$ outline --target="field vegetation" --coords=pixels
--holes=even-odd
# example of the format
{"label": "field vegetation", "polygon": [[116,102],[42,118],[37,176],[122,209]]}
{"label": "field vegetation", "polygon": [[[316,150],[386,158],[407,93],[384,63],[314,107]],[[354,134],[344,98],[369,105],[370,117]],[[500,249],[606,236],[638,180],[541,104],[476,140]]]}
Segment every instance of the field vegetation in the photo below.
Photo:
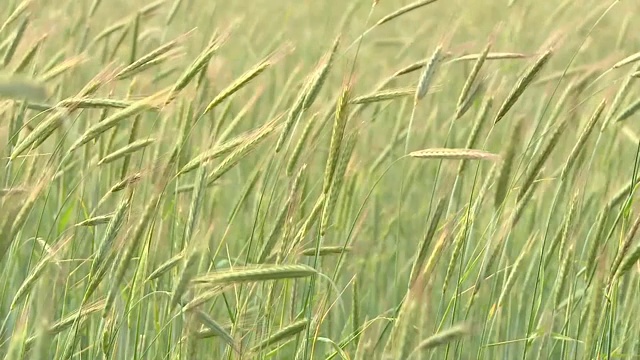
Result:
{"label": "field vegetation", "polygon": [[640,180],[640,30],[638,1],[505,0],[491,1],[400,0],[310,1],[227,0],[87,1],[4,0],[0,12],[0,355],[10,359],[640,359],[640,211],[636,193]]}

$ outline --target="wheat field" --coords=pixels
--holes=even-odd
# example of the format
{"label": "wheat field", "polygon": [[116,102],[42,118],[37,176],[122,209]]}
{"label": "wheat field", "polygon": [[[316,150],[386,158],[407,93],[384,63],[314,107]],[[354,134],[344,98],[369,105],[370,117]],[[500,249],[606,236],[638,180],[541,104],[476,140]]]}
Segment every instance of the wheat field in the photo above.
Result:
{"label": "wheat field", "polygon": [[640,10],[640,3],[632,1],[510,0],[486,1],[405,0],[307,1],[226,0],[82,1],[6,0],[0,10],[0,261],[0,355],[10,359],[640,359],[640,235],[640,211],[636,193],[640,180],[640,27],[633,18]]}

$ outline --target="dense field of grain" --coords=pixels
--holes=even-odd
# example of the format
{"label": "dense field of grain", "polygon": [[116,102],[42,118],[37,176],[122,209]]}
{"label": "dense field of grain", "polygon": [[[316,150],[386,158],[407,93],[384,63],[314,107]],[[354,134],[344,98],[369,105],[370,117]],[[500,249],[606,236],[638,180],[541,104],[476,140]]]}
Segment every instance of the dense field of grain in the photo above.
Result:
{"label": "dense field of grain", "polygon": [[131,0],[6,0],[0,8],[0,267],[0,355],[10,359],[640,359],[640,256],[638,188],[640,175],[640,25],[633,17],[640,11],[639,1],[551,0],[448,1],[442,0],[271,1],[263,0]]}

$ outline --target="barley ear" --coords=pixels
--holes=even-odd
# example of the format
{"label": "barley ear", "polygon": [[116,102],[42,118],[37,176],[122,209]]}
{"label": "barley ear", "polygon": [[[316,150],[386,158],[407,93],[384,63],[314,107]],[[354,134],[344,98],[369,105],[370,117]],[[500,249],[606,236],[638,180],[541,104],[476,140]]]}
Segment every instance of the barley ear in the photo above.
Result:
{"label": "barley ear", "polygon": [[347,138],[344,145],[344,149],[341,153],[336,167],[331,186],[329,190],[327,199],[325,202],[324,209],[321,220],[320,233],[323,237],[325,234],[334,211],[343,182],[344,177],[356,142],[356,134],[354,133]]}
{"label": "barley ear", "polygon": [[577,142],[573,148],[561,172],[561,179],[564,180],[571,169],[575,161],[586,142],[593,129],[597,122],[600,118],[606,105],[606,100],[602,100],[580,134]]}
{"label": "barley ear", "polygon": [[408,155],[415,158],[430,159],[464,160],[483,160],[496,161],[500,159],[500,156],[496,154],[481,150],[473,149],[440,148],[433,148],[431,149],[425,149],[411,152]]}
{"label": "barley ear", "polygon": [[621,112],[616,118],[614,121],[616,123],[626,120],[640,110],[640,100],[636,100],[625,108]]}
{"label": "barley ear", "polygon": [[470,91],[484,63],[491,48],[491,41],[486,46],[481,54],[477,59],[472,69],[467,78],[459,96],[456,107],[456,112],[454,118],[459,119],[464,113],[464,106],[466,99],[470,96]]}
{"label": "barley ear", "polygon": [[323,187],[323,194],[327,194],[332,183],[335,170],[337,164],[347,121],[348,121],[347,110],[350,94],[350,87],[346,85],[343,89],[336,108],[335,118],[334,123],[329,151],[324,174]]}
{"label": "barley ear", "polygon": [[[478,115],[465,145],[465,148],[470,149],[475,147],[483,125],[484,125],[485,121],[489,118],[488,114],[489,110],[492,106],[493,102],[493,98],[489,97],[483,104],[483,106]],[[459,165],[457,172],[457,175],[460,176],[463,172],[467,164],[467,161],[462,161]]]}
{"label": "barley ear", "polygon": [[[600,132],[603,132],[613,119],[614,115],[618,111],[620,106],[626,97],[628,96],[631,83],[634,77],[626,76],[621,86],[619,87],[600,128]],[[636,70],[640,70],[640,64],[633,69]]]}
{"label": "barley ear", "polygon": [[624,66],[635,62],[640,61],[640,52],[638,52],[631,55],[630,55],[614,64],[612,67],[613,69],[617,69]]}
{"label": "barley ear", "polygon": [[617,272],[617,276],[619,277],[627,273],[640,259],[640,244],[638,244],[621,263],[618,271]]}
{"label": "barley ear", "polygon": [[258,63],[246,71],[225,88],[218,93],[208,104],[202,114],[202,116],[208,113],[218,105],[241,89],[281,59],[286,50],[280,50],[275,53],[269,55]]}
{"label": "barley ear", "polygon": [[440,43],[436,48],[424,69],[423,73],[418,84],[414,99],[416,103],[424,97],[427,93],[430,85],[433,79],[435,73],[442,59],[442,46]]}
{"label": "barley ear", "polygon": [[407,358],[411,358],[416,353],[437,347],[458,340],[471,334],[472,330],[471,325],[463,323],[451,327],[447,329],[435,334],[421,341],[417,346],[410,354]]}
{"label": "barley ear", "polygon": [[118,289],[124,279],[127,270],[142,241],[144,233],[160,202],[160,198],[161,193],[157,192],[149,201],[140,220],[131,234],[130,243],[121,257],[116,267],[114,278],[112,279],[103,311],[103,317],[106,317],[110,310],[114,302],[118,292]]}
{"label": "barley ear", "polygon": [[417,255],[412,265],[409,279],[408,288],[411,288],[423,269],[425,261],[427,258],[429,247],[438,228],[446,203],[443,199],[440,199],[433,214],[427,231],[421,241],[417,253]]}
{"label": "barley ear", "polygon": [[627,233],[617,252],[611,267],[609,278],[609,282],[608,287],[610,287],[617,276],[618,271],[621,264],[623,260],[628,254],[633,241],[637,232],[640,227],[640,216],[638,216]]}
{"label": "barley ear", "polygon": [[591,359],[594,347],[598,340],[596,335],[599,325],[603,299],[602,299],[605,295],[603,289],[605,278],[603,262],[601,260],[596,269],[596,281],[591,287],[591,297],[589,298],[587,303],[588,307],[587,327],[586,336],[584,342],[585,345],[584,350],[585,359]]}
{"label": "barley ear", "polygon": [[566,119],[559,124],[557,128],[551,136],[549,141],[544,149],[540,153],[538,157],[534,161],[528,172],[526,173],[524,182],[517,196],[518,200],[522,199],[533,183],[545,163],[558,143],[560,138],[567,126]]}
{"label": "barley ear", "polygon": [[513,164],[520,141],[523,124],[522,119],[516,123],[514,128],[506,151],[504,156],[504,160],[501,165],[496,187],[494,198],[494,206],[497,208],[501,206],[506,197],[509,190],[509,182]]}
{"label": "barley ear", "polygon": [[290,176],[293,174],[294,169],[297,164],[301,154],[306,144],[307,139],[309,136],[316,122],[317,113],[315,113],[309,120],[305,126],[291,155],[287,163],[286,170],[286,174]]}
{"label": "barley ear", "polygon": [[257,353],[264,349],[293,337],[305,330],[309,324],[309,322],[306,318],[292,323],[276,331],[271,334],[266,338],[256,345],[250,349],[250,353]]}
{"label": "barley ear", "polygon": [[549,49],[539,57],[535,63],[523,74],[503,102],[498,111],[494,120],[494,123],[498,123],[508,112],[513,106],[527,87],[535,78],[552,56],[553,50]]}
{"label": "barley ear", "polygon": [[293,127],[299,120],[302,115],[315,101],[327,78],[334,61],[334,56],[340,43],[340,35],[335,39],[330,51],[323,56],[315,70],[305,82],[302,87],[289,112],[287,119],[284,124],[283,129],[277,141],[275,149],[276,153],[280,152]]}

